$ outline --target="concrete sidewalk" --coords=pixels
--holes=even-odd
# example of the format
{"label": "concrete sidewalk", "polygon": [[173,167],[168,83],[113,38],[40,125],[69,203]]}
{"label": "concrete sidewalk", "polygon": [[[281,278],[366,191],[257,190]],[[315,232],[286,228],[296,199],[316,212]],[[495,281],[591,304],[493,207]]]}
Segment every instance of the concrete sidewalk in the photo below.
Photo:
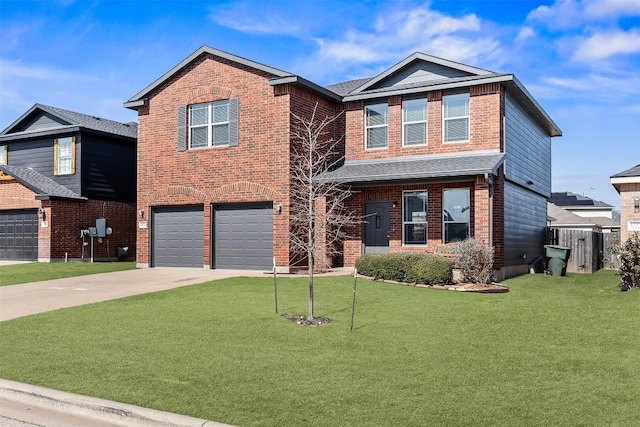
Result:
{"label": "concrete sidewalk", "polygon": [[229,425],[192,417],[150,409],[102,399],[88,397],[7,380],[0,379],[0,425],[62,427],[81,427],[92,426],[109,427],[113,426],[184,427],[223,427]]}
{"label": "concrete sidewalk", "polygon": [[159,291],[232,277],[269,277],[262,271],[177,268],[149,268],[96,274],[0,287],[0,321],[7,320],[38,313],[56,310],[62,308],[104,301],[134,295]]}

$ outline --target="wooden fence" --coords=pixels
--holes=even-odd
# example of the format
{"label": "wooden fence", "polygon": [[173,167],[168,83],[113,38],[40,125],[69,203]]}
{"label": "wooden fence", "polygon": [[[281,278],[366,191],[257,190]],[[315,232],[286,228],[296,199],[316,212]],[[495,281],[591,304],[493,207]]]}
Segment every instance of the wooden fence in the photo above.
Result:
{"label": "wooden fence", "polygon": [[618,244],[619,240],[618,233],[606,233],[576,230],[570,230],[558,228],[547,228],[547,244],[563,246],[570,248],[571,252],[567,265],[567,272],[584,273],[592,273],[604,268],[619,268],[619,261],[616,255],[611,252],[611,247]]}

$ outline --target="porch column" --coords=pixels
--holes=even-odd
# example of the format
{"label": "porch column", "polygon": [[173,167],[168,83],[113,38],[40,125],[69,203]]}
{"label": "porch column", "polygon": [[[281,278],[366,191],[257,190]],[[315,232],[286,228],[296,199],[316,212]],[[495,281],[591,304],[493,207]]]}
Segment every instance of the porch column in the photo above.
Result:
{"label": "porch column", "polygon": [[488,245],[491,241],[490,236],[491,231],[490,222],[492,219],[490,215],[490,202],[489,185],[486,181],[484,176],[478,175],[476,178],[474,192],[474,238]]}

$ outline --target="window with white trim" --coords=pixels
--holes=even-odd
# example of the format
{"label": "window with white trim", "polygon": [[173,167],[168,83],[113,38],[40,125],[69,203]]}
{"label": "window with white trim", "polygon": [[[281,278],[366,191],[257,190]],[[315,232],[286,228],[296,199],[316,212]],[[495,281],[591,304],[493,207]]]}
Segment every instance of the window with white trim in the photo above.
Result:
{"label": "window with white trim", "polygon": [[412,99],[404,99],[402,102],[403,124],[403,146],[423,145],[427,144],[427,102],[426,98],[414,98]]}
{"label": "window with white trim", "polygon": [[229,100],[225,100],[216,102],[201,104],[194,104],[189,107],[189,148],[202,148],[229,145],[230,140],[229,133],[230,128],[229,109]]}
{"label": "window with white trim", "polygon": [[0,165],[6,165],[7,163],[7,156],[8,150],[7,145],[0,145]]}
{"label": "window with white trim", "polygon": [[366,149],[388,148],[388,138],[387,103],[379,103],[381,104],[365,105],[365,145]]}
{"label": "window with white trim", "polygon": [[459,142],[468,141],[470,132],[469,129],[469,106],[470,98],[469,93],[444,95],[442,100],[443,110],[443,140],[445,143],[450,142]]}
{"label": "window with white trim", "polygon": [[59,138],[54,141],[54,175],[69,175],[75,173],[75,167],[74,163],[75,157],[75,137],[65,137],[63,138]]}
{"label": "window with white trim", "polygon": [[427,191],[422,190],[420,191],[407,191],[403,192],[403,245],[427,245]]}
{"label": "window with white trim", "polygon": [[462,188],[458,189],[445,189],[443,192],[443,243],[457,242],[462,241],[469,237],[470,223],[470,190],[467,188]]}

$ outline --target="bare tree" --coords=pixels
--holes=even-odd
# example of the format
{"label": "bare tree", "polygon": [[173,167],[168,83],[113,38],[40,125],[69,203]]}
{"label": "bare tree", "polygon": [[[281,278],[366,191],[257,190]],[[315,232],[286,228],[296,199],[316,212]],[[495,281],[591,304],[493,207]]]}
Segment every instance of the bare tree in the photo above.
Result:
{"label": "bare tree", "polygon": [[291,252],[299,258],[307,260],[308,267],[309,307],[308,320],[314,320],[314,270],[318,267],[318,263],[325,264],[320,267],[329,267],[329,260],[337,253],[341,252],[341,245],[348,233],[349,228],[359,223],[355,212],[348,211],[344,202],[351,196],[350,188],[342,183],[324,179],[320,176],[343,159],[343,150],[339,150],[342,138],[336,139],[334,130],[342,113],[321,117],[317,102],[309,118],[292,113],[291,144],[290,235]]}

